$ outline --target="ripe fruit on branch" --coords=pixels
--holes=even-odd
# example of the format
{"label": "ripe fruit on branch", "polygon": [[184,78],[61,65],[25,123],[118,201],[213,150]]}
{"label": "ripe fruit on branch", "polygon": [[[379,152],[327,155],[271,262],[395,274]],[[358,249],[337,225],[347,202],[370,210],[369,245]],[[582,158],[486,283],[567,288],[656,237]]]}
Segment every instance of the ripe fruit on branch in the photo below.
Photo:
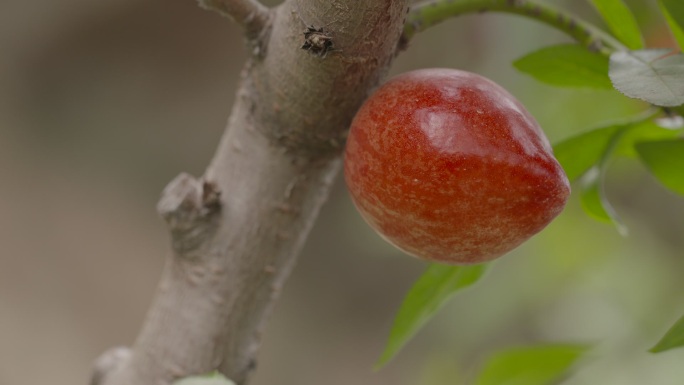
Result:
{"label": "ripe fruit on branch", "polygon": [[386,240],[408,253],[420,258],[443,263],[464,264],[485,262],[503,255],[540,231],[561,212],[570,193],[569,182],[562,168],[553,156],[549,143],[535,120],[513,96],[493,82],[476,74],[450,69],[425,69],[406,73],[392,79],[379,88],[361,107],[351,125],[345,153],[345,177],[352,199],[365,220]]}

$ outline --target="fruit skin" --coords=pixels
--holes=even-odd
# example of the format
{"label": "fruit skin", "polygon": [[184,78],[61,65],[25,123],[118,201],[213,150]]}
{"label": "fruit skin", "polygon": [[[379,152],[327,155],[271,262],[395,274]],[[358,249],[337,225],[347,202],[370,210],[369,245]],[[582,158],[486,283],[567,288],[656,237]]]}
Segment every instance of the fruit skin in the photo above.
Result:
{"label": "fruit skin", "polygon": [[402,250],[421,259],[450,264],[471,264],[492,260],[510,251],[541,230],[562,211],[570,192],[569,182],[562,168],[553,156],[552,149],[537,122],[513,96],[492,81],[473,73],[450,69],[424,69],[406,73],[392,79],[379,88],[362,106],[353,120],[346,145],[344,167],[345,179],[353,201],[365,220],[384,238]]}

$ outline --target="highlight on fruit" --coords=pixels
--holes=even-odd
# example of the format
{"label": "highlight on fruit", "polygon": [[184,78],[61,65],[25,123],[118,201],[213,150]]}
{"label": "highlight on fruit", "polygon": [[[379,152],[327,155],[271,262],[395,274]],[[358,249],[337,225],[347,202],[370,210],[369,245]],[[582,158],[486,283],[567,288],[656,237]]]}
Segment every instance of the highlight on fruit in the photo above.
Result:
{"label": "highlight on fruit", "polygon": [[477,74],[451,69],[423,69],[402,74],[388,81],[366,100],[352,122],[345,151],[344,166],[345,178],[352,200],[364,219],[386,240],[409,254],[425,260],[450,264],[469,264],[486,262],[504,255],[546,227],[563,210],[570,193],[569,182],[541,128],[524,106],[502,87]]}

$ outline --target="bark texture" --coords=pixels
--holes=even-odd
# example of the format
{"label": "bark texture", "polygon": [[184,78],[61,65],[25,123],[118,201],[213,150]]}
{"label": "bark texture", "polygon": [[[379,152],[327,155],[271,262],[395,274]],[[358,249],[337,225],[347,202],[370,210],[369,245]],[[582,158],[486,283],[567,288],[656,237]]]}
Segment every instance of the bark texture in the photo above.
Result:
{"label": "bark texture", "polygon": [[[241,84],[226,130],[213,159],[201,179],[182,174],[169,184],[162,195],[157,209],[169,225],[172,245],[156,296],[137,339],[128,352],[117,348],[104,354],[96,365],[92,384],[121,385],[169,384],[177,378],[218,370],[238,384],[245,384],[254,368],[262,330],[270,312],[340,168],[342,150],[347,130],[355,111],[385,73],[395,53],[408,6],[408,0],[289,0],[269,12],[259,34],[246,27],[248,46],[253,54],[243,71]],[[304,33],[309,26],[321,30],[332,39],[333,49],[324,58],[302,49]]]}

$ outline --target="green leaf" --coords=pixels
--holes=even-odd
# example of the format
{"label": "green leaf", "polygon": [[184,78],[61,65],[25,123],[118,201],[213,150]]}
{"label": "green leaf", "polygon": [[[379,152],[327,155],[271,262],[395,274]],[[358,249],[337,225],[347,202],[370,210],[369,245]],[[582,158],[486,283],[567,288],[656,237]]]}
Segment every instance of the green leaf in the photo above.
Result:
{"label": "green leaf", "polygon": [[[581,177],[580,192],[580,198],[583,209],[593,218],[605,222],[612,222],[620,234],[627,235],[627,229],[605,196],[603,186],[604,174],[609,160],[615,156],[636,156],[636,151],[634,147],[635,143],[646,141],[654,144],[653,140],[669,139],[680,134],[681,129],[674,130],[661,127],[652,120],[657,115],[651,110],[620,123],[611,125],[586,132],[562,141],[554,146],[554,154],[566,173],[570,181],[574,181]],[[657,171],[667,180],[662,182],[676,191],[681,191],[682,178],[678,177],[677,170],[684,170],[684,165],[673,161],[670,169]],[[678,162],[684,161],[684,149],[678,148],[673,148],[665,152],[669,158],[677,158]],[[674,153],[679,153],[678,159]]]}
{"label": "green leaf", "polygon": [[615,88],[627,96],[661,106],[676,106],[684,104],[684,55],[671,53],[669,49],[655,49],[627,52],[615,52],[610,56],[609,76]]}
{"label": "green leaf", "polygon": [[630,127],[625,128],[614,151],[614,156],[622,156],[632,158],[638,158],[639,156],[635,148],[635,143],[646,141],[652,141],[668,139],[672,139],[679,136],[682,132],[681,128],[673,129],[665,128],[661,126],[653,120],[649,120],[634,125]]}
{"label": "green leaf", "polygon": [[680,0],[660,0],[659,2],[660,8],[675,39],[682,50],[684,50],[684,3]]}
{"label": "green leaf", "polygon": [[548,385],[567,376],[571,367],[587,350],[587,346],[569,345],[548,345],[513,348],[496,353],[486,363],[477,380],[476,385]]}
{"label": "green leaf", "polygon": [[605,56],[591,52],[584,47],[574,44],[564,44],[543,48],[516,60],[513,64],[519,71],[530,75],[542,82],[556,86],[579,87],[588,87],[602,89],[612,89],[612,85],[608,76],[609,62]]}
{"label": "green leaf", "polygon": [[554,155],[564,169],[570,181],[574,182],[592,167],[600,161],[614,138],[619,139],[614,150],[614,155],[633,157],[638,156],[633,148],[635,142],[641,141],[673,138],[680,134],[681,130],[664,128],[655,123],[649,115],[644,121],[644,116],[637,116],[621,122],[590,130],[568,138],[554,145]]}
{"label": "green leaf", "polygon": [[617,133],[621,126],[617,125],[611,125],[586,132],[562,141],[554,146],[554,152],[555,156],[565,171],[570,181],[574,181],[581,176],[600,161],[613,136]]}
{"label": "green leaf", "polygon": [[441,307],[455,292],[471,285],[478,281],[485,272],[486,265],[452,266],[437,264],[432,264],[413,286],[406,296],[394,321],[388,342],[385,349],[376,365],[377,370],[392,359],[413,336]]}
{"label": "green leaf", "polygon": [[644,46],[643,41],[636,19],[632,13],[622,0],[591,0],[591,2],[600,14],[614,35],[630,49],[640,49]]}
{"label": "green leaf", "polygon": [[671,108],[672,111],[676,113],[679,117],[684,117],[684,105],[682,105],[675,107]]}
{"label": "green leaf", "polygon": [[604,206],[609,206],[604,197],[600,172],[598,167],[593,167],[586,175],[582,183],[581,202],[583,209],[592,217],[600,221],[609,223],[613,220]]}
{"label": "green leaf", "polygon": [[680,0],[660,0],[661,4],[667,9],[669,14],[670,14],[681,30],[684,30],[684,3]]}
{"label": "green leaf", "polygon": [[581,203],[584,210],[595,219],[609,223],[613,221],[612,208],[605,198],[602,186],[602,174],[598,166],[593,168],[588,171],[583,179],[581,194]]}
{"label": "green leaf", "polygon": [[[627,146],[624,140],[631,131],[642,126],[663,130],[651,122],[652,112],[634,117],[627,121],[593,130],[568,139],[554,146],[554,153],[572,182],[581,177],[580,192],[580,199],[584,211],[593,218],[599,221],[613,223],[620,234],[627,235],[627,229],[605,196],[603,184],[608,161],[617,154],[621,146]],[[651,131],[641,130],[643,136]],[[636,135],[629,138],[635,139]]]}
{"label": "green leaf", "polygon": [[605,195],[603,183],[604,177],[602,166],[596,166],[587,172],[582,180],[580,195],[581,205],[585,212],[593,218],[602,222],[614,224],[616,228],[621,235],[626,236],[628,232],[627,228],[624,224],[615,210],[607,199]]}
{"label": "green leaf", "polygon": [[680,195],[684,195],[684,138],[677,138],[679,139],[644,142],[636,143],[635,148],[642,160],[654,176],[665,186]]}
{"label": "green leaf", "polygon": [[648,350],[653,353],[657,353],[665,351],[671,349],[679,347],[684,346],[684,315],[674,324],[654,347]]}
{"label": "green leaf", "polygon": [[228,379],[218,372],[213,372],[208,374],[200,376],[187,377],[176,381],[174,381],[173,385],[235,385],[235,383]]}

